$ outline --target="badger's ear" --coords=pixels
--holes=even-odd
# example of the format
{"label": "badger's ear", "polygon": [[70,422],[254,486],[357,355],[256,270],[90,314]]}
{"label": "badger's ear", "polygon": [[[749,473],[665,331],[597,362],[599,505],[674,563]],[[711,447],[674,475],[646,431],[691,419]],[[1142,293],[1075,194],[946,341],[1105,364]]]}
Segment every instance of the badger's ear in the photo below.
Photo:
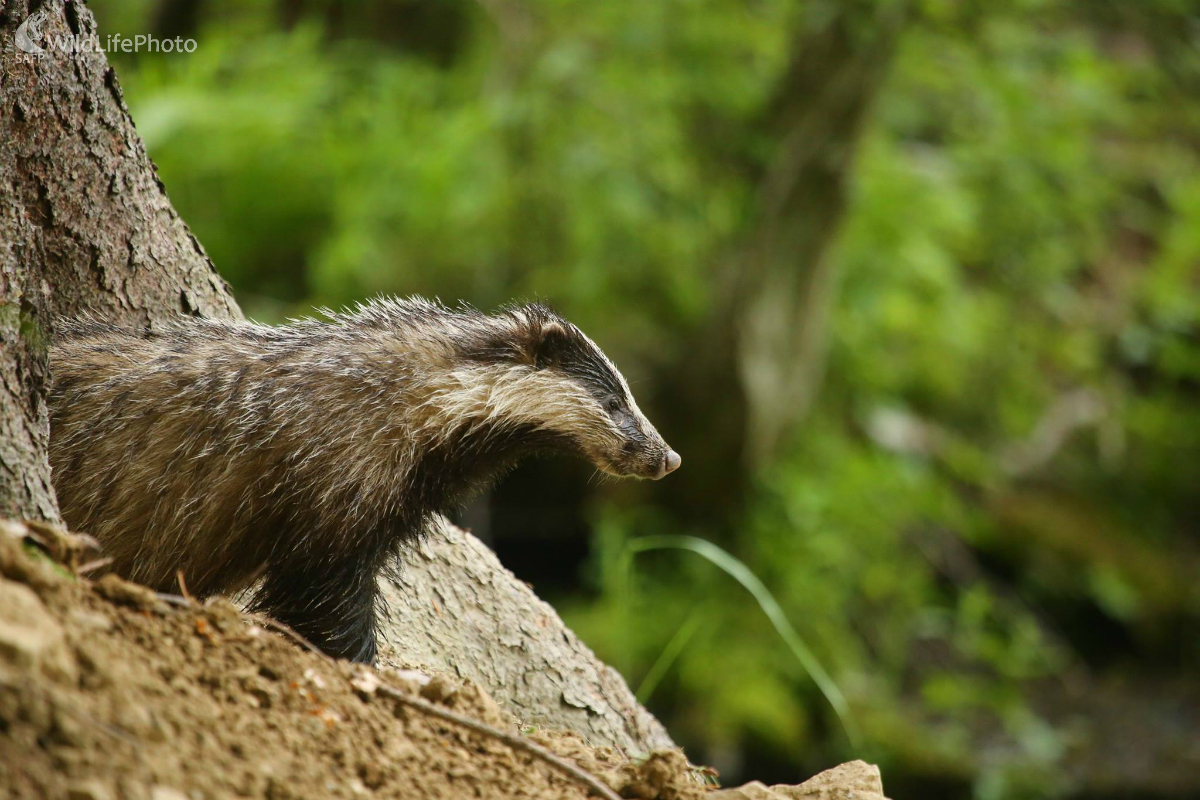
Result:
{"label": "badger's ear", "polygon": [[568,340],[568,333],[562,324],[552,319],[541,323],[532,329],[529,344],[529,353],[530,361],[539,369],[554,366],[561,362]]}

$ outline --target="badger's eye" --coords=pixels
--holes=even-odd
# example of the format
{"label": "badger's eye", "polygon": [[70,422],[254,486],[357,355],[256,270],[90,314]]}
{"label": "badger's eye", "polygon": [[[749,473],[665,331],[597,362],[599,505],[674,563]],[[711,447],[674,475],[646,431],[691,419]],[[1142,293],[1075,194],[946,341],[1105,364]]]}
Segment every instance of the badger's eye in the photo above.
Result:
{"label": "badger's eye", "polygon": [[615,397],[610,397],[605,404],[605,410],[611,414],[616,414],[622,410],[622,404],[619,398]]}

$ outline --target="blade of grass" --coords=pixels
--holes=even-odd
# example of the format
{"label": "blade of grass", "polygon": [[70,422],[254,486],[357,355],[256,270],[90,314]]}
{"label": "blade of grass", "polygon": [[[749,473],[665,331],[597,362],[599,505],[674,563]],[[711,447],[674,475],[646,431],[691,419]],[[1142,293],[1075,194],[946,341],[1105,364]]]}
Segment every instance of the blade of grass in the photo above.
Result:
{"label": "blade of grass", "polygon": [[699,628],[704,619],[703,613],[694,610],[674,634],[644,677],[635,693],[637,700],[644,705],[653,693],[657,686]]}
{"label": "blade of grass", "polygon": [[836,713],[852,745],[857,746],[859,739],[857,727],[854,723],[844,696],[787,618],[781,607],[761,580],[742,562],[721,548],[703,539],[684,535],[651,535],[628,540],[626,544],[630,558],[636,553],[660,550],[680,550],[692,552],[706,559],[738,581],[754,598],[777,632]]}

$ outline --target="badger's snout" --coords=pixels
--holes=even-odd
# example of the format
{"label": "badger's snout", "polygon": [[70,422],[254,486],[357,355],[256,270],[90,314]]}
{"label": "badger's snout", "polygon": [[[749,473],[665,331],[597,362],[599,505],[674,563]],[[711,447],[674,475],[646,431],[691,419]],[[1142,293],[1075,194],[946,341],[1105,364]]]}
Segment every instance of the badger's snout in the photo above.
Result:
{"label": "badger's snout", "polygon": [[681,456],[673,450],[669,449],[660,460],[657,472],[652,478],[656,480],[661,478],[677,469],[681,463]]}
{"label": "badger's snout", "polygon": [[622,455],[614,459],[597,458],[593,459],[599,469],[608,474],[619,477],[636,477],[654,480],[660,479],[677,469],[681,463],[681,456],[663,443],[660,447],[651,446],[632,450],[627,448]]}

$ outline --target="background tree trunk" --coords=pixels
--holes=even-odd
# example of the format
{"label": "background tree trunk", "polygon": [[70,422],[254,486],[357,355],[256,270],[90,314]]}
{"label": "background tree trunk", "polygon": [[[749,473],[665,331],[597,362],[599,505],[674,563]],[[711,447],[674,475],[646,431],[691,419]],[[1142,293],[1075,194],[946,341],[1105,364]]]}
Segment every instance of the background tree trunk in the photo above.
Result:
{"label": "background tree trunk", "polygon": [[865,120],[890,66],[895,45],[907,12],[906,3],[845,3],[799,30],[793,49],[794,56],[762,125],[775,141],[774,152],[758,177],[760,197],[758,221],[737,264],[734,316],[737,342],[736,362],[747,407],[744,454],[749,465],[760,466],[771,462],[787,430],[805,417],[818,393],[824,369],[828,320],[837,284],[830,252],[846,208],[847,187]]}
{"label": "background tree trunk", "polygon": [[[744,130],[708,143],[714,159],[728,162],[748,176],[757,194],[739,249],[732,253],[718,279],[720,288],[705,331],[695,339],[704,343],[704,356],[679,364],[679,372],[662,383],[663,405],[672,409],[676,429],[693,438],[678,441],[680,453],[702,447],[708,456],[688,462],[688,480],[663,486],[677,515],[707,529],[736,530],[742,525],[745,497],[753,478],[770,467],[786,437],[801,423],[819,394],[824,371],[829,316],[836,296],[837,277],[831,252],[846,211],[849,182],[865,122],[891,66],[895,47],[910,14],[908,0],[886,3],[854,1],[808,4],[792,35],[791,59],[769,101]],[[761,142],[761,153],[730,152],[729,142]],[[710,424],[715,413],[723,419],[720,425]]]}
{"label": "background tree trunk", "polygon": [[[96,35],[96,22],[85,6],[52,0],[30,8],[20,1],[0,4],[0,427],[0,515],[58,521],[47,455],[47,338],[56,316],[89,312],[128,324],[153,327],[182,313],[215,318],[241,318],[241,311],[200,245],[172,207],[128,113],[114,72],[101,52],[65,51],[47,46],[52,38]],[[473,678],[517,715],[554,728],[570,730],[631,754],[672,745],[661,725],[637,703],[622,678],[592,655],[546,606],[508,572],[480,542],[459,530],[440,529],[394,580],[385,580],[393,617],[381,633],[395,663]],[[41,55],[23,51],[32,42],[44,51]]]}

